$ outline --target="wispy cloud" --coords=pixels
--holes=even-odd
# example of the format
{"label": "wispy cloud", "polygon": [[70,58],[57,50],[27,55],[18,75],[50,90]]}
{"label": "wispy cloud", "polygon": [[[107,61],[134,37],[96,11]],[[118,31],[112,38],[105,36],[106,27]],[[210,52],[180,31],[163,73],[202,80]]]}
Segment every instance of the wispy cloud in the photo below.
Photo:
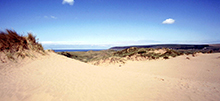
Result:
{"label": "wispy cloud", "polygon": [[168,18],[170,19],[167,19],[161,23],[165,24],[172,24],[176,21],[174,19]]}
{"label": "wispy cloud", "polygon": [[54,16],[50,16],[51,18],[56,19],[58,18]]}
{"label": "wispy cloud", "polygon": [[81,43],[81,45],[86,43],[79,41],[43,41],[40,43],[44,44],[48,44],[59,45],[80,45]]}
{"label": "wispy cloud", "polygon": [[73,5],[74,4],[74,0],[63,0],[62,4],[64,4],[68,3],[69,5]]}
{"label": "wispy cloud", "polygon": [[107,49],[113,45],[105,44],[89,43],[81,41],[43,41],[41,42],[40,42],[43,46],[45,49]]}
{"label": "wispy cloud", "polygon": [[57,19],[57,17],[53,16],[44,16],[44,18],[48,18]]}
{"label": "wispy cloud", "polygon": [[112,42],[108,42],[104,43],[106,42],[99,43],[95,42],[95,43],[80,41],[43,41],[40,43],[47,45],[98,45],[103,46],[110,45],[114,46],[119,45],[137,45],[150,44],[154,44],[161,43],[161,41],[149,40],[140,40],[136,41],[122,41]]}

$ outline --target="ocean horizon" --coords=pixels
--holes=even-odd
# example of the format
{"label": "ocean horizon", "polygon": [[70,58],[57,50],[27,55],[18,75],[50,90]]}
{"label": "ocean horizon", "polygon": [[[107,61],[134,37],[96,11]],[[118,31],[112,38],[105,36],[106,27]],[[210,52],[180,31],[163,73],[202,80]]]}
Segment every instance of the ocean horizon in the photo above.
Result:
{"label": "ocean horizon", "polygon": [[107,50],[105,49],[52,49],[56,52],[74,52],[81,51],[79,52],[92,51],[96,51]]}

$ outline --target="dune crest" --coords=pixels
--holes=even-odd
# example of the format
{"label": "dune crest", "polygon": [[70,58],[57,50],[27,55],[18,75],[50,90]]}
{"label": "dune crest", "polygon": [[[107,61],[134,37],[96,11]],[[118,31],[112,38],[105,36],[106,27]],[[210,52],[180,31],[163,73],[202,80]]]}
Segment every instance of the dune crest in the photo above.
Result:
{"label": "dune crest", "polygon": [[72,59],[57,54],[52,52],[48,52],[48,55],[38,57],[33,60],[29,60],[19,66],[11,66],[10,69],[0,69],[0,101],[12,101],[10,100],[18,101],[70,101],[75,100],[79,101],[92,100],[112,101],[113,100],[122,101],[126,100],[131,101],[137,100],[160,101],[169,101],[173,100],[177,101],[186,101],[191,100],[195,101],[220,100],[220,74],[219,76],[220,68],[220,64],[219,53],[211,54],[205,54],[194,57],[188,60],[183,56],[166,60],[148,61],[131,61],[123,65],[119,69],[118,65],[98,66],[91,65]]}

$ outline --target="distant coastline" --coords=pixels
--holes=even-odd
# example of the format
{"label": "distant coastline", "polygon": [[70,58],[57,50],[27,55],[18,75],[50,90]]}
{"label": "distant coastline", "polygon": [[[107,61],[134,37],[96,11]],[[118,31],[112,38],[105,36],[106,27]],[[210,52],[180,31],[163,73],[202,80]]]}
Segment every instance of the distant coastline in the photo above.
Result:
{"label": "distant coastline", "polygon": [[[139,45],[123,46],[119,46],[111,47],[108,49],[113,50],[117,50],[115,51],[126,49],[131,47],[144,48],[167,48],[179,50],[181,49],[186,50],[192,49],[190,50],[213,50],[215,52],[220,52],[220,44],[158,44],[156,45]],[[51,49],[54,50],[56,52],[75,52],[79,51],[80,52],[90,51],[94,51],[109,50],[107,49]]]}
{"label": "distant coastline", "polygon": [[196,50],[211,50],[220,52],[220,44],[159,44],[155,45],[140,45],[124,46],[118,46],[112,47],[109,49],[116,50],[121,50],[126,49],[131,47],[144,48],[168,48],[178,50],[180,49],[187,50],[191,49]]}

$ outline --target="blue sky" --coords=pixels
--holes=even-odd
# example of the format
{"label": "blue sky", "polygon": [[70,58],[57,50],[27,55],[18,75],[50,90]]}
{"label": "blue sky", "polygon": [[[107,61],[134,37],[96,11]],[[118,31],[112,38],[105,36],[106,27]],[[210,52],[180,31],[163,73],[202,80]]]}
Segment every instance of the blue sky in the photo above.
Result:
{"label": "blue sky", "polygon": [[39,42],[41,42],[46,49],[71,48],[87,48],[106,49],[112,46],[135,45],[158,44],[207,44],[220,43],[220,0],[0,0],[0,27],[3,32],[6,29],[13,29],[19,33],[26,35],[27,32],[31,32],[39,38]]}

